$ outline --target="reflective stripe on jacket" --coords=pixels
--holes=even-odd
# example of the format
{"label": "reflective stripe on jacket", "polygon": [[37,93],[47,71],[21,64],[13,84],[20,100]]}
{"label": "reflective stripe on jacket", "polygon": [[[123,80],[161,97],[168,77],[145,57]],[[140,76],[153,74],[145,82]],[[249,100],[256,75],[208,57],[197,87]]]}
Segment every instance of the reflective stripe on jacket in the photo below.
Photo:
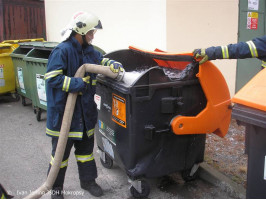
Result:
{"label": "reflective stripe on jacket", "polygon": [[226,46],[224,46],[210,47],[206,49],[206,54],[208,55],[209,59],[209,60],[222,59],[238,59],[253,58],[257,58],[263,61],[262,64],[263,67],[266,67],[266,35],[246,42],[241,42],[234,44],[230,44]]}
{"label": "reflective stripe on jacket", "polygon": [[68,92],[77,92],[83,95],[78,95],[70,129],[69,137],[73,139],[82,139],[84,129],[86,129],[87,134],[91,136],[94,132],[94,127],[97,120],[97,112],[96,105],[94,101],[94,96],[96,88],[96,74],[86,73],[85,76],[90,76],[90,80],[86,83],[80,78],[75,78],[74,75],[80,66],[85,63],[100,64],[102,58],[102,54],[94,49],[93,45],[89,45],[86,49],[82,49],[82,47],[74,37],[73,37],[59,44],[52,52],[49,58],[47,66],[47,71],[45,75],[47,100],[47,122],[46,135],[58,138],[60,130],[64,111],[68,94]]}

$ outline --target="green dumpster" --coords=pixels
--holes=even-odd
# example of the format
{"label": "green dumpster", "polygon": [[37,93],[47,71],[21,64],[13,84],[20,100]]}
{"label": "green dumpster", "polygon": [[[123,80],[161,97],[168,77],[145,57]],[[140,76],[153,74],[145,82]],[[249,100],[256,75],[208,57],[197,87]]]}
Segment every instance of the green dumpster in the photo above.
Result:
{"label": "green dumpster", "polygon": [[36,113],[37,122],[41,120],[41,114],[42,112],[47,110],[47,103],[46,96],[45,81],[44,76],[46,72],[46,69],[49,56],[51,52],[58,44],[59,43],[53,42],[42,42],[38,43],[34,43],[34,47],[32,51],[30,51],[24,59],[24,60],[29,71],[30,76],[31,88],[32,104],[34,108],[34,112]]}
{"label": "green dumpster", "polygon": [[[41,42],[37,43],[32,44],[34,47],[32,51],[30,51],[24,59],[29,70],[30,75],[30,79],[32,88],[31,93],[32,91],[32,102],[34,109],[34,111],[36,114],[37,121],[40,121],[42,112],[47,110],[47,103],[46,96],[45,83],[44,76],[46,72],[46,69],[49,56],[51,52],[58,44],[59,43],[53,42]],[[99,51],[103,54],[105,54],[105,52],[100,48],[96,46],[94,46],[95,49]]]}
{"label": "green dumpster", "polygon": [[17,93],[21,96],[22,100],[22,105],[25,106],[26,104],[26,98],[30,100],[32,100],[31,95],[31,86],[30,82],[29,73],[28,69],[24,60],[23,60],[26,56],[33,48],[33,43],[31,42],[27,42],[25,43],[20,43],[18,48],[15,49],[10,55],[12,59],[13,63],[15,76],[16,82]]}

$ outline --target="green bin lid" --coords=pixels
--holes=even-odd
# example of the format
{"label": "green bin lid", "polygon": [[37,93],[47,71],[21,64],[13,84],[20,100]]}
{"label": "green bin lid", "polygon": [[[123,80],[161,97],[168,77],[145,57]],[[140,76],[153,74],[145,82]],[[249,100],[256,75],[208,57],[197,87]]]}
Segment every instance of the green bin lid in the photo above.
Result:
{"label": "green bin lid", "polygon": [[27,54],[27,55],[24,59],[25,61],[34,62],[43,63],[47,63],[48,61],[48,56],[47,58],[39,57],[39,54],[44,51],[47,53],[47,52],[51,52],[53,48],[57,46],[60,43],[54,42],[38,42],[33,44],[33,46],[34,46],[32,51]]}
{"label": "green bin lid", "polygon": [[22,42],[24,43],[19,43],[19,47],[22,48],[33,48],[33,43],[36,43],[34,42]]}
{"label": "green bin lid", "polygon": [[54,48],[60,43],[56,42],[45,42],[44,45],[45,47],[50,48]]}
{"label": "green bin lid", "polygon": [[32,43],[30,42],[26,42],[22,43],[19,43],[18,49],[17,47],[11,54],[10,54],[12,58],[21,58],[23,59],[29,51],[30,52],[33,48]]}
{"label": "green bin lid", "polygon": [[34,42],[27,42],[19,43],[21,49],[22,48],[29,48],[34,49],[32,48],[39,49],[44,49],[44,50],[48,49],[52,49],[58,45],[60,43],[54,42],[46,42],[36,41]]}
{"label": "green bin lid", "polygon": [[46,50],[55,48],[59,43],[55,42],[34,42],[33,44],[32,42],[33,48],[37,49]]}

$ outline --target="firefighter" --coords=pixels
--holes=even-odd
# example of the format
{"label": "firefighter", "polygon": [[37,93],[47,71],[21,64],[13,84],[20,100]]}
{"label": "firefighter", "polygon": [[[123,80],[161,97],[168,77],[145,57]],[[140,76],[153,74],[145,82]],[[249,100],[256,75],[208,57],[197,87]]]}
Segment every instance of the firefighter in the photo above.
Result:
{"label": "firefighter", "polygon": [[98,197],[103,194],[101,187],[96,183],[97,173],[96,165],[93,154],[94,140],[94,129],[97,118],[97,112],[96,105],[94,101],[94,96],[96,88],[96,74],[89,73],[85,73],[84,78],[74,78],[75,73],[81,65],[87,63],[107,65],[114,72],[124,71],[121,63],[103,57],[101,53],[95,50],[91,43],[97,30],[102,28],[101,21],[94,15],[90,13],[80,11],[74,14],[68,26],[62,33],[62,42],[52,51],[47,64],[47,71],[45,75],[47,100],[47,121],[46,134],[52,137],[52,148],[51,159],[48,170],[48,174],[53,163],[56,148],[64,111],[68,94],[77,92],[79,94],[77,98],[65,152],[59,173],[51,191],[51,198],[64,198],[63,193],[63,187],[65,175],[68,164],[68,158],[73,145],[75,149],[75,155],[77,163],[81,188],[87,190],[94,196]]}
{"label": "firefighter", "polygon": [[234,44],[230,44],[226,46],[208,47],[210,48],[202,49],[197,49],[193,51],[194,56],[196,59],[201,58],[202,58],[199,63],[199,64],[203,64],[205,62],[209,60],[222,59],[238,59],[253,58],[257,58],[263,61],[261,67],[263,70],[266,66],[266,35],[261,37],[252,39],[252,40],[245,42],[241,42]]}

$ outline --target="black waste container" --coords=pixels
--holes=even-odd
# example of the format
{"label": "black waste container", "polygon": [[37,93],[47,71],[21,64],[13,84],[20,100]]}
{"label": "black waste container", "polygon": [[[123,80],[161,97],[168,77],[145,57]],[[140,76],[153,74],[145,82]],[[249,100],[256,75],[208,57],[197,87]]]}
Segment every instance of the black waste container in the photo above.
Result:
{"label": "black waste container", "polygon": [[255,198],[266,199],[266,99],[265,95],[266,91],[266,85],[265,81],[266,73],[265,69],[260,72],[237,93],[233,99],[234,105],[232,113],[232,117],[236,119],[240,124],[246,126],[246,139],[248,138],[246,145],[248,157],[247,184],[246,198],[251,199]]}
{"label": "black waste container", "polygon": [[[137,71],[141,73],[132,83],[118,82],[99,75],[97,77],[97,82],[95,100],[98,110],[98,123],[95,129],[97,144],[102,153],[101,162],[107,168],[111,168],[114,161],[124,170],[132,182],[133,187],[130,190],[133,196],[138,197],[147,197],[149,193],[149,186],[142,178],[160,177],[178,171],[182,171],[185,179],[193,178],[193,166],[198,166],[198,163],[203,162],[206,134],[177,135],[173,134],[169,126],[171,119],[178,114],[185,116],[195,116],[206,107],[206,99],[198,79],[196,78],[195,74],[198,69],[198,64],[192,62],[189,64],[193,69],[193,76],[181,79],[183,70],[172,70],[168,68],[158,67],[156,62],[153,59],[141,54],[138,54],[130,50],[121,50],[105,55],[105,57],[119,61],[124,65],[127,72]],[[141,180],[134,183],[135,180]]]}

